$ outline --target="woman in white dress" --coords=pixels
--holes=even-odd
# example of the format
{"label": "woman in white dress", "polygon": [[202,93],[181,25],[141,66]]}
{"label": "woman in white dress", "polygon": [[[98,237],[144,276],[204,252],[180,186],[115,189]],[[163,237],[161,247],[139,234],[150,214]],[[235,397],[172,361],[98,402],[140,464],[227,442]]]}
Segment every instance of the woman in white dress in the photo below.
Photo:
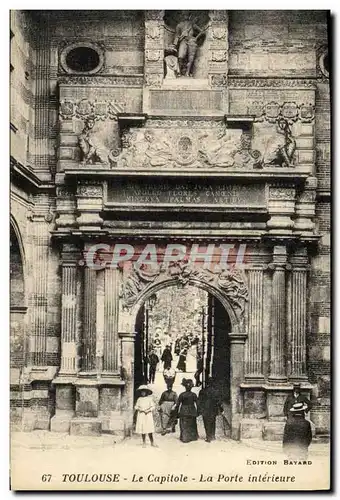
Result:
{"label": "woman in white dress", "polygon": [[153,416],[153,411],[155,407],[155,404],[152,397],[152,390],[145,385],[141,385],[137,390],[139,396],[136,403],[135,408],[137,413],[136,424],[136,433],[141,434],[142,438],[143,447],[147,446],[146,445],[146,434],[148,434],[150,440],[151,446],[156,446],[154,442],[153,435],[155,431]]}

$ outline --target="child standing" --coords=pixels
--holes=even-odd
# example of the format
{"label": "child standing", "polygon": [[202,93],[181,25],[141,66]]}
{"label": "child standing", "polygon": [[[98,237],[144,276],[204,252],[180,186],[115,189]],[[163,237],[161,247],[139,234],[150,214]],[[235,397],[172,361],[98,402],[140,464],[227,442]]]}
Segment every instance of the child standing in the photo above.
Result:
{"label": "child standing", "polygon": [[136,433],[141,434],[142,438],[143,447],[147,446],[146,445],[146,434],[148,434],[150,440],[151,446],[156,447],[153,437],[153,433],[155,432],[153,416],[153,410],[155,406],[152,396],[152,390],[145,385],[141,385],[137,390],[139,396],[136,403],[135,408],[137,412],[136,427]]}

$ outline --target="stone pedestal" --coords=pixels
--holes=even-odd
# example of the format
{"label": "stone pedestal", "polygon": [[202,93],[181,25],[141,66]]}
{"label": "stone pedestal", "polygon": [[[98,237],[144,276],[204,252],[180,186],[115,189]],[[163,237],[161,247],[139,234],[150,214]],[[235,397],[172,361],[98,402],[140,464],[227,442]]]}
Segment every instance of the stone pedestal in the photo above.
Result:
{"label": "stone pedestal", "polygon": [[70,430],[70,435],[87,436],[98,436],[101,434],[102,428],[101,422],[97,419],[91,418],[76,418],[71,421]]}
{"label": "stone pedestal", "polygon": [[[121,398],[122,386],[118,385],[113,387],[101,387],[100,390],[99,417],[102,423],[102,431],[118,434],[124,433],[125,425],[125,421],[124,416],[121,412]],[[117,380],[117,383],[121,382]]]}
{"label": "stone pedestal", "polygon": [[54,416],[51,420],[51,431],[58,432],[69,432],[70,428],[70,422],[74,415],[75,401],[75,389],[73,385],[67,385],[61,382],[60,381],[60,386],[58,380],[53,381],[56,385],[56,412]]}
{"label": "stone pedestal", "polygon": [[273,441],[282,441],[285,423],[285,419],[283,419],[279,421],[273,421],[265,422],[263,426],[263,432],[262,436],[264,440]]}
{"label": "stone pedestal", "polygon": [[104,220],[99,215],[103,208],[102,189],[102,184],[94,181],[82,181],[77,187],[77,210],[81,215],[76,219],[80,230],[86,231],[99,230]]}
{"label": "stone pedestal", "polygon": [[133,423],[133,415],[134,393],[134,348],[135,334],[128,332],[120,332],[119,336],[121,340],[122,370],[122,376],[125,386],[122,392],[121,410],[125,420],[125,429],[127,434],[132,433]]}
{"label": "stone pedestal", "polygon": [[315,203],[317,183],[317,177],[308,177],[305,184],[304,188],[298,194],[296,204],[296,217],[294,225],[294,232],[305,236],[309,235],[313,235],[315,230],[315,224],[313,220],[315,216]]}
{"label": "stone pedestal", "polygon": [[291,234],[294,223],[291,218],[294,214],[295,204],[295,188],[291,186],[271,185],[269,190],[268,211],[269,209],[270,218],[266,224],[270,234],[281,235],[287,235]]}
{"label": "stone pedestal", "polygon": [[99,409],[99,396],[98,387],[95,385],[80,385],[79,386],[77,382],[76,391],[76,417],[97,417]]}

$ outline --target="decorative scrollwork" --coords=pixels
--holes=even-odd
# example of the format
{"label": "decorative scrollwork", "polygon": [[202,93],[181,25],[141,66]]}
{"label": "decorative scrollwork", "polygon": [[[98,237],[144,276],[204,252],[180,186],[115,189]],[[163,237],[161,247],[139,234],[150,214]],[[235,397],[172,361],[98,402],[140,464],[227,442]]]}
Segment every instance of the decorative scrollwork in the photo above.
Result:
{"label": "decorative scrollwork", "polygon": [[131,272],[126,280],[122,285],[120,295],[122,300],[123,308],[128,310],[136,304],[143,292],[152,285],[168,281],[176,281],[178,286],[186,286],[191,281],[202,282],[216,289],[227,298],[238,317],[242,319],[244,315],[245,304],[248,300],[248,290],[244,273],[240,269],[234,268],[230,269],[217,269],[216,272],[208,269],[197,267],[184,260],[164,265],[154,264],[152,267],[143,265],[139,266],[135,263]]}

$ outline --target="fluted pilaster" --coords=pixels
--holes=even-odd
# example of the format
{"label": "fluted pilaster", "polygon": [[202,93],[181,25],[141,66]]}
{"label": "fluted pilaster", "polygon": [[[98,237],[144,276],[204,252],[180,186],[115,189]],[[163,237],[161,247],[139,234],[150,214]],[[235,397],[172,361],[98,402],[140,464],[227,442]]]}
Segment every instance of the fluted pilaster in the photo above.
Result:
{"label": "fluted pilaster", "polygon": [[307,282],[308,258],[306,248],[296,250],[290,261],[292,265],[291,278],[290,326],[291,338],[290,365],[291,365],[290,378],[299,380],[307,378],[306,371],[306,329],[307,307]]}
{"label": "fluted pilaster", "polygon": [[269,378],[277,382],[284,382],[286,379],[286,352],[285,348],[286,342],[286,287],[285,270],[287,258],[286,252],[286,248],[282,246],[274,247],[273,261],[268,267],[273,271],[272,280],[271,320],[271,334],[270,357],[270,374]]}
{"label": "fluted pilaster", "polygon": [[262,269],[249,269],[248,274],[249,300],[248,305],[248,335],[246,351],[246,378],[263,378],[263,305],[263,270]]}
{"label": "fluted pilaster", "polygon": [[62,303],[61,326],[61,367],[60,374],[74,374],[77,370],[77,266],[76,259],[72,260],[69,257],[66,261],[64,256],[63,258],[62,267]]}
{"label": "fluted pilaster", "polygon": [[96,367],[95,359],[96,355],[96,317],[97,313],[96,308],[97,285],[96,280],[96,270],[86,267],[84,270],[84,309],[83,336],[82,343],[83,347],[82,362],[82,371],[93,371]]}
{"label": "fluted pilaster", "polygon": [[118,370],[118,321],[119,299],[119,270],[108,267],[105,270],[105,313],[104,336],[104,350],[103,367],[104,371],[114,372]]}

